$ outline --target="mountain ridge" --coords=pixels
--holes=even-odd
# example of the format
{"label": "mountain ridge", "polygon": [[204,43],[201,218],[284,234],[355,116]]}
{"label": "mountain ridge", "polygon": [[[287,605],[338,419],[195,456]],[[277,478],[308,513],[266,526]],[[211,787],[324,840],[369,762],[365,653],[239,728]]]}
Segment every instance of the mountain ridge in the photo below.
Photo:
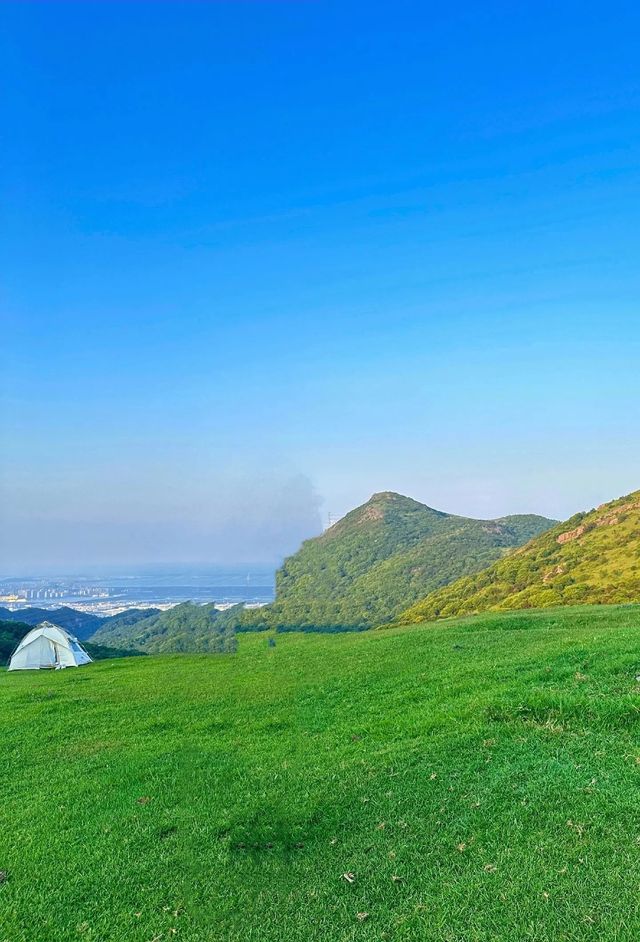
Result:
{"label": "mountain ridge", "polygon": [[286,559],[276,575],[276,599],[271,605],[246,615],[243,621],[246,626],[286,629],[305,628],[366,628],[391,619],[407,607],[407,602],[463,575],[475,572],[556,522],[537,515],[513,515],[487,520],[480,520],[447,513],[392,491],[374,493],[368,501],[351,511],[320,535],[305,541],[297,552]]}
{"label": "mountain ridge", "polygon": [[32,627],[43,621],[51,621],[73,634],[80,640],[84,640],[102,625],[105,619],[95,614],[86,612],[65,605],[55,609],[47,609],[36,607],[28,607],[17,610],[12,610],[2,607],[0,609],[0,620],[7,622],[20,622]]}

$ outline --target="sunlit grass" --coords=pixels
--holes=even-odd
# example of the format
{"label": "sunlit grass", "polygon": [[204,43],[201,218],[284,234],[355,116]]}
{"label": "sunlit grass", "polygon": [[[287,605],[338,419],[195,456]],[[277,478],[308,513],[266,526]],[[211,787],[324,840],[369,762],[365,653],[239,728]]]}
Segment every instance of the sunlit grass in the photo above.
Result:
{"label": "sunlit grass", "polygon": [[640,608],[599,607],[487,616],[453,623],[341,636],[278,635],[273,649],[264,635],[241,637],[238,655],[150,657],[104,662],[74,671],[0,675],[1,773],[0,942],[147,942],[165,940],[442,940],[446,942],[542,940],[630,940],[638,937],[640,865]]}

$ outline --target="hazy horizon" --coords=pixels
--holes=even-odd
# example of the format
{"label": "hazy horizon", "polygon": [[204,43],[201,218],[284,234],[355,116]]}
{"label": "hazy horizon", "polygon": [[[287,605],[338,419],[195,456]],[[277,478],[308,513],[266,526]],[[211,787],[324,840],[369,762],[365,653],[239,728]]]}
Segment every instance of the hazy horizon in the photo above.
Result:
{"label": "hazy horizon", "polygon": [[[275,518],[271,520],[268,508],[261,529],[255,528],[256,520],[246,505],[241,516],[226,519],[226,531],[212,523],[210,528],[198,528],[199,541],[210,545],[222,537],[218,556],[173,558],[163,555],[156,558],[127,558],[127,553],[121,551],[119,541],[113,558],[97,559],[90,563],[84,562],[67,549],[69,556],[60,558],[61,542],[58,534],[54,551],[45,544],[46,561],[25,562],[21,565],[14,552],[11,564],[0,563],[0,576],[37,575],[88,575],[99,572],[112,576],[116,573],[173,570],[184,572],[211,569],[229,570],[241,567],[269,570],[275,570],[286,556],[296,551],[304,540],[317,536],[326,528],[327,521],[322,522],[318,509],[319,499],[312,491],[304,495],[305,480],[299,477],[295,484],[302,485],[303,499],[300,516],[291,517],[286,511],[280,529],[275,527]],[[532,510],[513,510],[488,516],[462,513],[454,509],[427,504],[437,510],[478,519],[492,519],[519,513],[537,513],[552,519],[565,519],[577,512],[588,510],[602,502],[575,508],[562,517],[558,517]],[[251,556],[251,548],[257,545],[269,545],[273,547],[272,555],[267,557]],[[305,497],[309,498],[309,531],[302,532],[305,504]],[[93,544],[98,525],[88,525],[86,532]],[[77,551],[77,527],[73,525],[70,546]],[[198,545],[198,541],[189,539],[189,532],[182,530],[188,547]],[[248,553],[244,555],[238,552],[237,547],[244,537]],[[181,530],[176,522],[169,526],[171,537]],[[165,552],[171,552],[176,543],[171,539]],[[42,522],[37,521],[39,535],[43,533]],[[32,546],[28,559],[35,559]],[[609,495],[609,500],[623,495]],[[230,547],[236,547],[236,557]],[[127,531],[130,537],[130,529],[127,523]]]}
{"label": "hazy horizon", "polygon": [[0,73],[11,93],[0,104],[5,139],[2,176],[2,328],[0,502],[0,569],[247,561],[273,564],[376,491],[394,490],[450,513],[482,518],[534,512],[560,520],[640,487],[639,250],[640,134],[635,7],[623,3],[604,12],[573,3],[516,9],[497,3],[438,8],[411,1],[395,12],[362,3],[2,3]]}
{"label": "hazy horizon", "polygon": [[42,566],[27,570],[17,570],[12,572],[0,570],[0,579],[75,578],[100,581],[106,580],[145,580],[160,576],[164,579],[174,576],[182,581],[186,576],[194,584],[204,581],[208,581],[208,577],[217,577],[234,573],[245,583],[248,577],[261,579],[268,574],[272,575],[276,572],[274,566],[267,562],[232,562],[225,564],[208,563],[204,560],[197,563],[161,563],[99,564],[71,567]]}

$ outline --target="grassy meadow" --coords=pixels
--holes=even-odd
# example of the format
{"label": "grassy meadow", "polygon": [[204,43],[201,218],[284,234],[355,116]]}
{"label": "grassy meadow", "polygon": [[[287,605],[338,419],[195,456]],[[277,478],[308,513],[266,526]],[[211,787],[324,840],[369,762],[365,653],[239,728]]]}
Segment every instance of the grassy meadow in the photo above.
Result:
{"label": "grassy meadow", "polygon": [[242,635],[237,654],[155,656],[106,661],[73,671],[0,674],[0,942],[248,942],[411,940],[446,942],[557,942],[561,940],[635,940],[640,930],[640,614],[638,605],[494,614],[452,622],[342,635],[278,635],[272,648],[265,634]]}

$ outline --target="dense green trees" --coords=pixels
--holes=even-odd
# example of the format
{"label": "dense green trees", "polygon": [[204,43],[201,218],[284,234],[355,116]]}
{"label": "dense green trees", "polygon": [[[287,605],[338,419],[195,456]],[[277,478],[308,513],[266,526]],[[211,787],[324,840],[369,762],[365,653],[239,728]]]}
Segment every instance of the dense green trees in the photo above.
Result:
{"label": "dense green trees", "polygon": [[109,621],[92,636],[91,641],[98,644],[113,647],[129,647],[149,653],[180,652],[192,652],[227,653],[235,650],[236,644],[234,628],[240,618],[241,605],[220,613],[213,604],[203,605],[186,602],[166,611],[158,612],[136,621],[132,624],[125,619]]}

